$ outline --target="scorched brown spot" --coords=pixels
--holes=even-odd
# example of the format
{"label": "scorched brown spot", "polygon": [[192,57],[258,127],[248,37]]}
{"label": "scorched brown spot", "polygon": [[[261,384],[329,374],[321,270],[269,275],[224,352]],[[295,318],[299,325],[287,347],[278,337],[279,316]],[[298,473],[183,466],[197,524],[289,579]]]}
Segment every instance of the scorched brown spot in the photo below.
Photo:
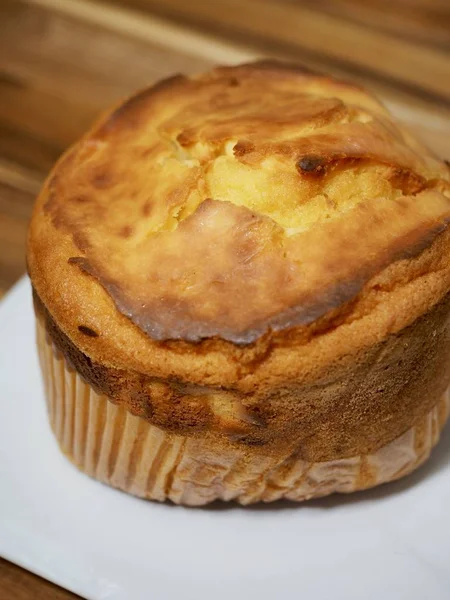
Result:
{"label": "scorched brown spot", "polygon": [[112,174],[106,170],[100,170],[92,176],[90,181],[93,187],[101,190],[111,188],[114,184],[114,182]]}
{"label": "scorched brown spot", "polygon": [[237,157],[241,157],[255,150],[255,147],[253,143],[246,140],[239,140],[235,145],[233,148],[233,154]]}
{"label": "scorched brown spot", "polygon": [[397,168],[393,168],[393,172],[390,180],[393,187],[401,190],[404,195],[413,195],[423,190],[426,186],[426,180],[422,177],[411,171],[406,169]]}
{"label": "scorched brown spot", "polygon": [[98,337],[99,334],[95,331],[89,327],[83,325],[79,325],[78,328],[79,331],[85,335],[89,336],[90,337]]}
{"label": "scorched brown spot", "polygon": [[147,217],[151,214],[151,212],[152,206],[150,202],[145,202],[142,208],[141,213],[142,211],[142,216]]}
{"label": "scorched brown spot", "polygon": [[297,164],[297,168],[301,173],[316,174],[322,174],[325,170],[326,161],[324,158],[316,156],[306,156],[298,160]]}
{"label": "scorched brown spot", "polygon": [[89,198],[87,195],[83,195],[81,194],[79,195],[78,195],[71,197],[69,201],[74,203],[77,204],[84,204],[89,202]]}
{"label": "scorched brown spot", "polygon": [[124,225],[119,231],[119,236],[125,239],[126,239],[130,238],[133,232],[133,227],[129,225]]}

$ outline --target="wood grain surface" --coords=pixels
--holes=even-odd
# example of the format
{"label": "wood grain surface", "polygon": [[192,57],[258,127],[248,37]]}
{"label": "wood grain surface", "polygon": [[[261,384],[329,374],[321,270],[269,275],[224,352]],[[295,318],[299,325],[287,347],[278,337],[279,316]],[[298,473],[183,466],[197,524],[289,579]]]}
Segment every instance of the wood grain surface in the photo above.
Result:
{"label": "wood grain surface", "polygon": [[[24,249],[27,224],[34,199],[47,173],[62,151],[84,131],[100,111],[135,90],[174,72],[197,73],[215,63],[233,63],[265,56],[274,56],[362,83],[379,95],[394,113],[443,158],[450,158],[450,0],[97,0],[0,0],[0,297],[25,270]],[[70,599],[74,595],[0,559],[0,597],[9,600]]]}

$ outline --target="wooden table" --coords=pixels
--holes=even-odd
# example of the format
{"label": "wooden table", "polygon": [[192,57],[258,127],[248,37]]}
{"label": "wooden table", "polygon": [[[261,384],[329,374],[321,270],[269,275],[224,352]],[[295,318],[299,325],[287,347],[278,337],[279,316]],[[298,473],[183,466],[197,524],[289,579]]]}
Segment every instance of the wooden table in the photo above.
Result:
{"label": "wooden table", "polygon": [[[24,247],[27,223],[34,199],[50,167],[63,150],[83,132],[99,111],[137,88],[175,72],[197,73],[215,63],[233,63],[265,56],[279,57],[363,83],[383,98],[386,104],[443,158],[450,159],[450,6],[449,0],[127,0],[99,1],[73,0],[0,0],[0,296],[25,272]],[[6,600],[68,599],[76,596],[0,559],[0,596]]]}

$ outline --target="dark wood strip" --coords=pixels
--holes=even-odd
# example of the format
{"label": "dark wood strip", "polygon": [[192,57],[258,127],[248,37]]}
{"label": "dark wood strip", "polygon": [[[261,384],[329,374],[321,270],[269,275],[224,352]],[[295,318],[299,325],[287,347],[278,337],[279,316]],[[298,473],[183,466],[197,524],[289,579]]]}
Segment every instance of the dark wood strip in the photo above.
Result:
{"label": "dark wood strip", "polygon": [[[0,119],[0,161],[4,160],[11,163],[20,165],[32,170],[39,172],[43,177],[50,169],[64,148],[60,145],[34,137],[29,132],[23,131],[18,123],[13,121],[5,122]],[[32,110],[32,114],[37,118],[39,117],[39,112]]]}
{"label": "dark wood strip", "polygon": [[[31,203],[28,195],[0,184],[0,196],[1,200],[0,211],[0,287],[10,286],[25,272],[25,255],[24,251],[28,221],[28,213],[26,216],[14,214],[8,210],[8,205],[15,201],[21,201],[25,195],[24,205],[28,205],[31,212]],[[6,210],[2,210],[4,206]]]}
{"label": "dark wood strip", "polygon": [[0,580],[1,598],[5,600],[81,600],[81,597],[55,586],[49,582],[7,561],[0,558]]}
{"label": "dark wood strip", "polygon": [[[89,106],[85,106],[72,97],[61,94],[56,95],[50,90],[43,89],[33,80],[29,81],[24,76],[19,80],[20,73],[14,72],[10,66],[9,71],[2,71],[0,82],[0,122],[14,123],[30,137],[48,141],[58,139],[58,145],[65,146],[70,143],[78,136],[80,131],[89,126]],[[7,80],[14,80],[13,85]],[[38,113],[40,118],[35,118]]]}
{"label": "dark wood strip", "polygon": [[0,163],[0,188],[1,192],[0,199],[0,213],[8,215],[14,218],[27,221],[30,217],[35,198],[42,184],[42,180],[33,173],[27,172],[23,169],[11,164]]}

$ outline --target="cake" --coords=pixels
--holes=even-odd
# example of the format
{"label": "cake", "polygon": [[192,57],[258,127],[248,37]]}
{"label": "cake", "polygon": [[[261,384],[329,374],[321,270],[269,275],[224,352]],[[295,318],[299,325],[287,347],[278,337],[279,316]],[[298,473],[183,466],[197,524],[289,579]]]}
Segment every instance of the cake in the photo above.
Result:
{"label": "cake", "polygon": [[55,165],[36,202],[28,236],[27,263],[33,289],[39,355],[45,384],[49,420],[62,451],[83,473],[142,498],[201,506],[220,498],[246,504],[283,498],[298,501],[338,492],[353,492],[399,478],[424,463],[437,441],[449,413],[450,217],[450,169],[404,129],[374,97],[359,86],[273,60],[215,69],[197,77],[175,76],[144,89],[106,113]]}

